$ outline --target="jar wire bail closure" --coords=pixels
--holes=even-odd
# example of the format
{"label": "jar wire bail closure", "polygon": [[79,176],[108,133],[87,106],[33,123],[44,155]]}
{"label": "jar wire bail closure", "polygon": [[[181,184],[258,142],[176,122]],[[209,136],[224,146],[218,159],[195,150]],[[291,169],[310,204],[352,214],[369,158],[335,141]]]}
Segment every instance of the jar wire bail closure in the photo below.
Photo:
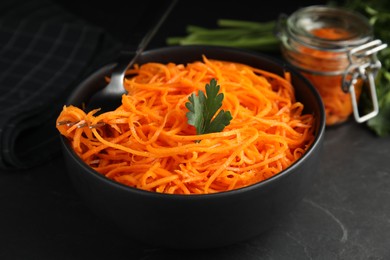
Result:
{"label": "jar wire bail closure", "polygon": [[[348,52],[348,57],[350,64],[349,66],[343,75],[342,80],[342,85],[343,91],[351,93],[351,99],[353,107],[353,111],[355,120],[360,123],[364,122],[376,116],[379,112],[378,100],[376,93],[375,78],[377,73],[381,67],[381,62],[377,58],[377,52],[386,48],[387,44],[383,43],[377,39],[360,46],[356,47],[352,49]],[[354,86],[358,78],[362,78],[367,84],[369,91],[371,99],[373,110],[362,116],[359,113],[358,104],[358,100],[357,100]],[[364,58],[367,57],[370,59],[365,63],[361,64],[356,64],[353,60]]]}

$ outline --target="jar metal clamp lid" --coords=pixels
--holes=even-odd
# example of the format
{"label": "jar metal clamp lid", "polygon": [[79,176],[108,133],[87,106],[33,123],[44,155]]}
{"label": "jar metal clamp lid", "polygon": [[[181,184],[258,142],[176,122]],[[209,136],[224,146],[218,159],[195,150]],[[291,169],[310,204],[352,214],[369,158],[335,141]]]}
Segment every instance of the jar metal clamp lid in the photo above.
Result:
{"label": "jar metal clamp lid", "polygon": [[[375,82],[375,77],[378,71],[381,67],[381,62],[377,58],[376,53],[381,50],[387,47],[387,44],[382,43],[380,40],[374,40],[352,49],[348,53],[349,66],[343,74],[342,83],[343,91],[351,93],[351,98],[355,120],[360,123],[364,122],[376,116],[379,111],[378,99],[377,98]],[[354,86],[359,77],[361,78],[366,82],[369,89],[373,110],[370,112],[362,116],[359,113],[357,100]],[[359,59],[367,60],[365,58],[369,59],[365,62],[354,62],[354,60]]]}
{"label": "jar metal clamp lid", "polygon": [[[364,15],[342,8],[326,6],[316,5],[299,9],[289,16],[282,14],[279,18],[277,28],[277,36],[281,41],[283,53],[288,62],[300,70],[313,75],[332,76],[341,76],[340,86],[343,92],[350,93],[352,107],[355,120],[360,123],[368,120],[376,116],[379,111],[375,83],[375,77],[378,71],[381,67],[381,64],[377,57],[377,53],[388,46],[377,39],[373,39],[373,29]],[[359,80],[363,80],[368,87],[369,93],[371,97],[373,110],[363,116],[359,114],[358,101],[355,91],[355,83]],[[334,30],[336,36],[332,37],[322,37],[315,34],[315,30],[320,30],[325,28]],[[309,49],[310,52],[301,52]]]}

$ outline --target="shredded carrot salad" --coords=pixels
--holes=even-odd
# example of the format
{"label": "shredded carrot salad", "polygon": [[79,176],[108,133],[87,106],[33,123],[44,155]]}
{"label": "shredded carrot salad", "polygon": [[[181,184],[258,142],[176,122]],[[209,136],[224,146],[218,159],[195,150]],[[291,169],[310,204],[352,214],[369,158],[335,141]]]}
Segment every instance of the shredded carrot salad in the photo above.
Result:
{"label": "shredded carrot salad", "polygon": [[[347,120],[353,111],[351,96],[351,94],[343,91],[342,86],[342,75],[319,75],[303,72],[302,74],[317,88],[324,102],[326,117],[326,125],[330,126],[341,123]],[[330,52],[302,46],[300,50],[302,53],[311,55],[309,59],[305,62],[308,68],[314,68],[319,71],[324,71],[345,69],[348,67],[349,63],[347,55],[330,51]],[[351,36],[349,32],[340,28],[325,27],[312,30],[312,34],[319,38],[331,40],[344,40]],[[359,99],[363,83],[363,82],[360,78],[354,85],[355,89],[356,99]],[[301,60],[304,57],[300,57]]]}
{"label": "shredded carrot salad", "polygon": [[[175,64],[147,63],[128,70],[125,84],[128,94],[122,96],[122,105],[115,110],[94,116],[95,110],[86,114],[83,110],[74,106],[64,106],[56,122],[69,120],[93,125],[103,121],[106,125],[93,128],[62,125],[56,125],[59,132],[69,139],[74,150],[85,163],[108,178],[129,186],[154,192],[174,194],[201,194],[222,192],[247,186],[267,179],[281,172],[301,157],[311,145],[314,139],[314,115],[303,113],[303,104],[295,100],[294,91],[288,71],[283,77],[269,72],[238,63],[208,59],[204,55],[202,60],[186,64]],[[205,86],[213,78],[217,80],[224,95],[222,109],[230,111],[233,118],[228,126],[222,132],[196,135],[196,129],[187,123],[185,104],[191,94],[200,90],[204,91]]]}

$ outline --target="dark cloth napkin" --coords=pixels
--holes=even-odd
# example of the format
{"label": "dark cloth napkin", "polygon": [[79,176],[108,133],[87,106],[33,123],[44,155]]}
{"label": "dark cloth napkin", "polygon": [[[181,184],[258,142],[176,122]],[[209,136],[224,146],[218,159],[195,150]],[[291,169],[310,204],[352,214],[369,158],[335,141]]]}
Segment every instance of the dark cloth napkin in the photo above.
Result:
{"label": "dark cloth napkin", "polygon": [[7,169],[24,169],[36,166],[53,158],[60,150],[59,135],[55,125],[55,121],[61,110],[68,96],[77,85],[90,73],[113,59],[123,46],[102,28],[91,24],[71,13],[58,4],[45,0],[26,1],[22,0],[1,0],[0,5],[0,150],[0,168]]}

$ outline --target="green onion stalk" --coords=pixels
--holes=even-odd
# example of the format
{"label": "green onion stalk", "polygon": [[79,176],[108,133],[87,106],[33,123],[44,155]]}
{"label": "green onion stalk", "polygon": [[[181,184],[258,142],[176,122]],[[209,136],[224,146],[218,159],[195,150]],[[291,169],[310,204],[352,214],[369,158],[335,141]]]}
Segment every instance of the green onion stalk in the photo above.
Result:
{"label": "green onion stalk", "polygon": [[275,34],[275,29],[276,21],[262,22],[247,21],[226,19],[219,19],[217,22],[217,28],[208,28],[192,25],[187,25],[186,30],[187,35],[185,36],[168,37],[166,40],[167,45],[205,45],[222,46],[240,48],[261,51],[277,51],[279,47],[279,41]]}

